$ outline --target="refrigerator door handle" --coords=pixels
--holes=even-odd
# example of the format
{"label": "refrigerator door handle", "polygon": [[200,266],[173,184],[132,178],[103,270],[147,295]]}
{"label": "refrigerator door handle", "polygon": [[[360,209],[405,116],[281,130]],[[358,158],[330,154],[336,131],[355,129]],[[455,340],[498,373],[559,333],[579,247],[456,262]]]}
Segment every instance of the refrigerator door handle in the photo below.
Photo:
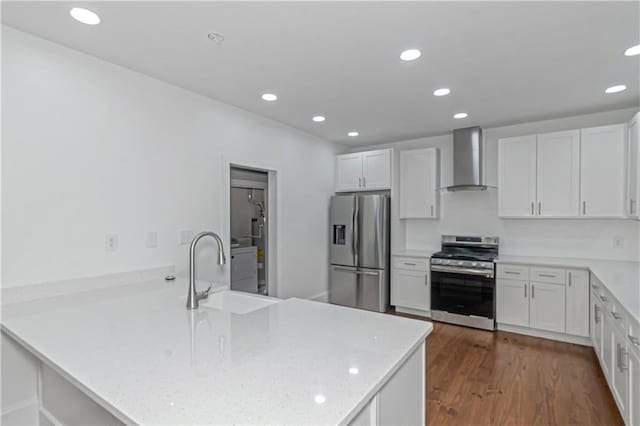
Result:
{"label": "refrigerator door handle", "polygon": [[363,275],[378,276],[379,274],[378,272],[368,271],[354,270],[356,269],[338,267],[334,267],[333,269],[339,271],[348,272],[359,275]]}
{"label": "refrigerator door handle", "polygon": [[354,264],[356,267],[359,266],[359,231],[358,227],[359,217],[359,207],[358,198],[357,194],[354,198],[354,205],[352,221],[352,248],[354,256]]}

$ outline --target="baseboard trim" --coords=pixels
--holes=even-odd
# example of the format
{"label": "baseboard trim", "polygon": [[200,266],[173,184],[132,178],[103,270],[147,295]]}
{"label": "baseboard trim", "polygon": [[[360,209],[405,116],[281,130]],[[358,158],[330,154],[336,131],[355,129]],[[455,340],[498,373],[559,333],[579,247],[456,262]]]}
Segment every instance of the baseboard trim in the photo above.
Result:
{"label": "baseboard trim", "polygon": [[402,313],[419,316],[429,318],[431,318],[431,311],[427,311],[411,308],[409,308],[398,306],[395,307],[396,312]]}
{"label": "baseboard trim", "polygon": [[515,326],[511,325],[497,323],[497,329],[501,331],[510,332],[535,337],[559,341],[586,346],[592,346],[591,338],[587,337],[577,336],[554,332],[533,329],[526,327]]}

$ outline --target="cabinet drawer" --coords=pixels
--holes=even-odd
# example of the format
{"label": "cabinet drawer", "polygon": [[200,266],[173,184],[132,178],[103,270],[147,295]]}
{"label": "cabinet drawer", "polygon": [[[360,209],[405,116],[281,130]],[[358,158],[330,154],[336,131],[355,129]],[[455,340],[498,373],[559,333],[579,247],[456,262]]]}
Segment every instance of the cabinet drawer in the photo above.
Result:
{"label": "cabinet drawer", "polygon": [[565,270],[560,268],[536,267],[531,267],[531,281],[546,283],[557,284],[565,284]]}
{"label": "cabinet drawer", "polygon": [[429,271],[429,259],[425,258],[396,257],[394,257],[393,266],[394,268],[399,269],[412,270],[425,271]]}
{"label": "cabinet drawer", "polygon": [[530,269],[528,266],[516,265],[509,265],[497,264],[497,278],[509,279],[514,280],[529,280]]}

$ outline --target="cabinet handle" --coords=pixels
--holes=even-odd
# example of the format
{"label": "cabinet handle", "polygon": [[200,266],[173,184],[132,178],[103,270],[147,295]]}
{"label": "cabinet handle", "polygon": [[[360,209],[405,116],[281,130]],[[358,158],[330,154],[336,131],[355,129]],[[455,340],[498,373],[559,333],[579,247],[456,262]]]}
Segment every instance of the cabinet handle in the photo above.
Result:
{"label": "cabinet handle", "polygon": [[534,203],[532,200],[531,205],[531,215],[533,216],[535,214],[534,211]]}
{"label": "cabinet handle", "polygon": [[629,334],[628,337],[631,342],[636,346],[639,346],[640,348],[640,339],[637,338]]}
{"label": "cabinet handle", "polygon": [[531,297],[532,299],[535,298],[535,287],[532,283],[531,285]]}
{"label": "cabinet handle", "polygon": [[541,202],[538,202],[538,215],[541,215]]}
{"label": "cabinet handle", "polygon": [[620,343],[617,343],[616,350],[617,348],[617,366],[621,373],[628,369],[628,365],[624,362],[624,357],[626,356],[626,352]]}
{"label": "cabinet handle", "polygon": [[524,297],[527,298],[527,284],[525,284],[524,287]]}
{"label": "cabinet handle", "polygon": [[362,177],[362,186],[365,187],[366,187],[366,177]]}
{"label": "cabinet handle", "polygon": [[586,201],[583,201],[582,206],[582,211],[583,215],[586,215]]}
{"label": "cabinet handle", "polygon": [[434,205],[431,205],[431,216],[434,217]]}
{"label": "cabinet handle", "polygon": [[504,271],[505,274],[514,275],[520,275],[520,272],[512,271]]}
{"label": "cabinet handle", "polygon": [[425,275],[425,286],[427,286],[428,288],[429,283],[429,279],[428,275]]}
{"label": "cabinet handle", "polygon": [[614,319],[618,320],[622,319],[622,315],[613,311],[611,311],[611,315],[612,315]]}
{"label": "cabinet handle", "polygon": [[541,277],[554,278],[558,276],[554,274],[550,274],[540,273],[537,275]]}
{"label": "cabinet handle", "polygon": [[361,187],[362,187],[362,179],[360,176],[358,179],[359,183],[358,186]]}
{"label": "cabinet handle", "polygon": [[600,315],[599,317],[600,310],[598,306],[596,305],[594,305],[594,320],[596,324],[599,324],[600,322]]}
{"label": "cabinet handle", "polygon": [[570,272],[568,272],[568,286],[571,286],[572,277],[572,273]]}
{"label": "cabinet handle", "polygon": [[598,296],[600,297],[601,301],[606,302],[607,302],[608,299],[606,299],[608,298],[602,295]]}
{"label": "cabinet handle", "polygon": [[598,286],[594,284],[591,285],[592,289],[598,289]]}
{"label": "cabinet handle", "polygon": [[629,208],[630,212],[630,215],[634,215],[635,213],[635,200],[632,198],[630,198]]}
{"label": "cabinet handle", "polygon": [[411,266],[416,266],[416,263],[403,262],[404,265]]}

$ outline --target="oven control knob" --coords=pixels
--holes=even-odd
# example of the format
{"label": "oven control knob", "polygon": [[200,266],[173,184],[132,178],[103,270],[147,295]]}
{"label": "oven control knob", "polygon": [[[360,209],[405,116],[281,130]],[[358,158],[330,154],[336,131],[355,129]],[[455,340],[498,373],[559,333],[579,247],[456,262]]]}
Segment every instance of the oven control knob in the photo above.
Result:
{"label": "oven control knob", "polygon": [[463,266],[464,265],[464,261],[459,261],[457,262],[459,266]]}
{"label": "oven control knob", "polygon": [[441,262],[445,265],[447,265],[451,262],[448,260],[443,260],[443,262]]}
{"label": "oven control knob", "polygon": [[473,267],[477,267],[478,265],[478,263],[476,262],[472,262],[471,265]]}

